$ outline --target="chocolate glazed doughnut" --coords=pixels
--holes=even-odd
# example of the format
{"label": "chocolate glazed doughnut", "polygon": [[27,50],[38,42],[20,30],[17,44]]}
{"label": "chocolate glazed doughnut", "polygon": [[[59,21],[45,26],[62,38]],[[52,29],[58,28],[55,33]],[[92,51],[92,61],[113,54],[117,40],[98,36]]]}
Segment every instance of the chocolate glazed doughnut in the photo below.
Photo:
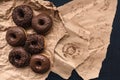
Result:
{"label": "chocolate glazed doughnut", "polygon": [[31,68],[34,72],[42,74],[46,72],[50,69],[50,61],[46,56],[42,55],[33,55],[31,58],[30,62],[30,66]]}
{"label": "chocolate glazed doughnut", "polygon": [[16,47],[18,48],[14,48],[10,53],[9,56],[9,60],[11,64],[18,68],[27,66],[29,64],[30,58],[30,54],[29,54],[21,47]]}
{"label": "chocolate glazed doughnut", "polygon": [[6,34],[6,39],[9,45],[14,46],[14,47],[17,46],[23,46],[25,44],[26,38],[25,30],[23,28],[19,27],[13,27],[9,28]]}
{"label": "chocolate glazed doughnut", "polygon": [[48,31],[52,26],[53,22],[50,16],[44,13],[42,13],[38,15],[34,17],[33,16],[32,23],[32,27],[37,33],[41,34],[45,34],[47,31],[48,33]]}
{"label": "chocolate glazed doughnut", "polygon": [[25,43],[25,47],[26,51],[27,51],[32,54],[36,54],[41,52],[44,48],[44,41],[45,43],[44,38],[42,35],[32,34],[30,34],[30,36],[29,34]]}
{"label": "chocolate glazed doughnut", "polygon": [[27,27],[31,26],[32,16],[33,18],[33,12],[30,6],[25,5],[21,5],[16,7],[15,7],[13,11],[12,16],[14,22],[17,26],[24,27],[24,28]]}

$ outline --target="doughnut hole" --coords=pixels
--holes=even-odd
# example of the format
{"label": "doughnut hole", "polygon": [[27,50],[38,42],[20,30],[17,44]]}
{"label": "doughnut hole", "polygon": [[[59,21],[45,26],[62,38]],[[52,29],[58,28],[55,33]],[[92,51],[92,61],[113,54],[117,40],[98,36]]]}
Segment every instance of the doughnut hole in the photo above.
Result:
{"label": "doughnut hole", "polygon": [[15,56],[15,60],[18,61],[21,59],[21,56],[17,54]]}
{"label": "doughnut hole", "polygon": [[31,41],[31,45],[35,46],[36,45],[38,44],[37,41]]}
{"label": "doughnut hole", "polygon": [[41,66],[43,64],[39,61],[37,61],[36,64],[37,66]]}
{"label": "doughnut hole", "polygon": [[13,40],[17,38],[16,34],[12,33],[11,32],[10,36]]}
{"label": "doughnut hole", "polygon": [[18,14],[20,18],[24,18],[25,15],[23,10],[21,9],[19,9],[18,12]]}
{"label": "doughnut hole", "polygon": [[45,21],[43,19],[39,19],[38,21],[39,25],[44,25],[45,23]]}

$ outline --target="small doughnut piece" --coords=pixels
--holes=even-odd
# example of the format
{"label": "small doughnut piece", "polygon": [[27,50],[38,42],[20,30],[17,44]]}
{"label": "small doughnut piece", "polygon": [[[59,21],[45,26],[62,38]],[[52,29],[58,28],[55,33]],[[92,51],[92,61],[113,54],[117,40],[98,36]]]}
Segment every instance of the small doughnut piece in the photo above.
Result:
{"label": "small doughnut piece", "polygon": [[37,33],[42,34],[46,34],[52,26],[53,22],[50,16],[44,13],[42,13],[38,15],[34,17],[33,16],[32,23],[32,27]]}
{"label": "small doughnut piece", "polygon": [[41,52],[44,48],[44,41],[45,43],[44,38],[42,35],[32,34],[30,34],[30,36],[29,34],[25,43],[25,50],[32,54],[36,54]]}
{"label": "small doughnut piece", "polygon": [[30,66],[31,68],[34,72],[42,74],[46,72],[50,69],[50,61],[46,56],[42,55],[33,55],[31,58],[30,62]]}
{"label": "small doughnut piece", "polygon": [[20,27],[13,27],[9,28],[6,34],[6,40],[8,43],[10,45],[14,47],[19,46],[23,46],[25,44],[26,38],[26,34],[24,29]]}
{"label": "small doughnut piece", "polygon": [[15,7],[13,11],[12,16],[14,22],[17,26],[24,27],[24,28],[27,27],[31,26],[32,16],[33,18],[33,12],[30,6],[26,5],[21,5],[16,7]]}
{"label": "small doughnut piece", "polygon": [[17,47],[13,49],[9,54],[9,60],[11,64],[18,68],[24,67],[28,65],[30,60],[30,54],[25,51],[22,47]]}

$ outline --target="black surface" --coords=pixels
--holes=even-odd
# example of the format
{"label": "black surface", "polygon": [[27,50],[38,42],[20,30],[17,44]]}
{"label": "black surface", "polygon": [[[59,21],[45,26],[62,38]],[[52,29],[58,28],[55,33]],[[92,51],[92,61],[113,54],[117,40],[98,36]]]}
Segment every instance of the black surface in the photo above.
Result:
{"label": "black surface", "polygon": [[71,75],[69,79],[67,80],[83,80],[78,74],[75,70],[73,70]]}
{"label": "black surface", "polygon": [[[49,73],[51,74],[49,74],[47,79],[45,80],[66,80],[64,79],[57,74],[52,72]],[[77,73],[75,70],[73,70],[68,80],[83,80]]]}
{"label": "black surface", "polygon": [[47,0],[49,1],[53,3],[54,3],[54,4],[56,7],[64,5],[64,4],[70,2],[68,1],[73,1],[71,0]]}
{"label": "black surface", "polygon": [[[113,23],[112,28],[113,28],[111,33],[110,42],[110,43],[107,50],[106,57],[102,64],[102,67],[100,71],[99,76],[98,78],[92,79],[90,80],[120,80],[120,0],[118,0],[117,10],[116,13]],[[60,77],[60,76],[56,74],[51,72],[47,79],[48,80],[64,80],[64,79]],[[69,79],[70,80],[83,80],[77,73],[74,69]],[[63,0],[51,0],[49,1],[53,1],[56,6],[57,4],[57,6],[61,4],[62,1],[65,1]]]}
{"label": "black surface", "polygon": [[107,54],[105,60],[103,61],[101,70],[99,76],[98,80],[120,80],[120,0],[118,0],[117,10],[116,13],[113,23],[112,27],[112,31],[110,39],[110,44],[107,50]]}
{"label": "black surface", "polygon": [[66,80],[64,79],[57,74],[52,72],[49,73],[51,74],[49,74],[47,79],[45,80]]}

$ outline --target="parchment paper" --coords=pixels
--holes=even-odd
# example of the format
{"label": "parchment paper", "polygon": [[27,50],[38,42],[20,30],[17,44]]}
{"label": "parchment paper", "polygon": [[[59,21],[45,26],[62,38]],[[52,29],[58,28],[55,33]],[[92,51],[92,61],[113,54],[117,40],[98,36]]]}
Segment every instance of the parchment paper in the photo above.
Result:
{"label": "parchment paper", "polygon": [[[61,40],[58,44],[55,50],[57,53],[59,55],[68,63],[74,67],[81,77],[85,80],[89,80],[89,79],[97,77],[99,73],[102,63],[102,62],[105,57],[107,48],[109,43],[112,24],[114,17],[116,9],[117,0],[73,0],[67,4],[58,8],[62,14],[65,26],[69,34],[68,34],[69,36],[62,39]],[[80,50],[79,52],[77,51]],[[74,57],[75,56],[77,57]]]}
{"label": "parchment paper", "polygon": [[[51,61],[51,67],[50,72],[52,68],[55,68],[53,62],[54,64],[54,49],[58,41],[65,35],[66,31],[64,28],[64,26],[57,10],[53,5],[52,3],[46,1],[40,0],[0,0],[0,80],[45,80],[49,73],[49,70],[47,73],[43,74],[37,74],[32,71],[29,66],[25,68],[16,68],[9,63],[8,58],[9,53],[13,48],[7,44],[6,40],[5,39],[6,32],[9,27],[11,27],[15,26],[15,25],[11,17],[11,15],[12,11],[15,6],[23,4],[27,4],[27,5],[31,6],[34,11],[34,16],[38,14],[42,11],[46,12],[47,13],[51,16],[53,20],[53,24],[52,28],[49,32],[45,37],[45,45],[46,43],[45,51],[42,53],[40,54],[46,55]],[[28,35],[29,34],[36,33],[31,29],[27,30]]]}
{"label": "parchment paper", "polygon": [[[50,71],[52,71],[58,74],[62,77],[66,79],[71,75],[71,72],[75,67],[80,76],[84,78],[84,80],[87,80],[91,78],[97,77],[100,69],[101,68],[101,64],[103,60],[105,57],[107,47],[109,43],[109,41],[111,30],[112,23],[114,16],[116,8],[117,0],[74,0],[58,8],[63,17],[62,19],[60,15],[56,8],[52,4],[47,1],[39,0],[0,0],[0,35],[1,33],[0,40],[0,80],[44,80],[48,76],[49,72],[43,75],[37,74],[32,71],[29,66],[23,69],[21,68],[16,68],[11,65],[8,60],[8,55],[12,47],[8,45],[5,39],[5,35],[8,28],[15,25],[11,17],[11,15],[13,8],[17,5],[23,4],[27,4],[33,8],[35,14],[33,15],[36,15],[40,13],[40,11],[46,11],[50,14],[54,21],[54,24],[50,32],[45,36],[46,44],[46,48],[44,53],[41,53],[47,56],[51,61],[51,67]],[[27,31],[28,34],[35,33],[32,29],[28,30]]]}

